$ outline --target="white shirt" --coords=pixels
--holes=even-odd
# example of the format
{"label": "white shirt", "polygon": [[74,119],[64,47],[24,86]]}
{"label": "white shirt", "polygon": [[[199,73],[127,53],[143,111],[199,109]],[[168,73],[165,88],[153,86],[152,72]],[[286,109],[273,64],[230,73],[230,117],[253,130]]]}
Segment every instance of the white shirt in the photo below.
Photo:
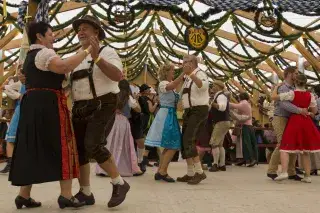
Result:
{"label": "white shirt", "polygon": [[134,108],[138,107],[138,103],[130,94],[128,101],[128,103],[130,108]]}
{"label": "white shirt", "polygon": [[3,91],[7,96],[13,100],[15,100],[19,98],[21,94],[20,95],[20,91],[22,84],[20,81],[15,82],[11,79],[8,83],[9,84],[4,86],[4,91]]}
{"label": "white shirt", "polygon": [[[120,90],[118,86],[118,82],[113,81],[104,74],[97,65],[94,65],[93,70],[93,79],[97,97],[110,93],[118,94]],[[86,100],[93,99],[93,95],[90,86],[88,78],[84,78],[79,80],[73,81],[72,89],[72,93],[73,101]],[[107,46],[101,51],[100,56],[109,63],[115,66],[121,71],[123,71],[123,66],[120,58],[116,52],[113,48]],[[90,61],[92,60],[91,55],[88,55],[82,62],[74,71],[75,72],[84,69],[89,69],[90,65]],[[102,47],[102,45],[99,46]]]}
{"label": "white shirt", "polygon": [[[218,110],[223,112],[224,111],[225,111],[227,106],[228,100],[225,94],[223,93],[219,93],[222,91],[217,92],[214,96],[214,101],[216,98],[217,103],[219,107],[218,106]],[[218,94],[218,98],[217,96]]]}
{"label": "white shirt", "polygon": [[[279,94],[280,100],[283,101],[293,101],[295,96],[294,91],[290,91],[288,92]],[[315,97],[312,93],[310,93],[311,95],[311,101],[309,107],[317,107],[317,103]],[[305,91],[307,90],[303,89],[296,88],[295,92],[296,91]]]}
{"label": "white shirt", "polygon": [[[190,97],[192,106],[209,105],[209,93],[208,91],[209,87],[209,83],[208,78],[205,72],[201,71],[199,67],[192,72],[202,81],[202,87],[200,88],[199,89],[195,83],[192,84],[191,89],[191,93]],[[183,94],[182,96],[182,100],[183,108],[185,109],[190,108],[188,94]],[[182,92],[184,88],[189,88],[192,81],[192,79],[188,76],[187,76],[183,85],[182,90]]]}

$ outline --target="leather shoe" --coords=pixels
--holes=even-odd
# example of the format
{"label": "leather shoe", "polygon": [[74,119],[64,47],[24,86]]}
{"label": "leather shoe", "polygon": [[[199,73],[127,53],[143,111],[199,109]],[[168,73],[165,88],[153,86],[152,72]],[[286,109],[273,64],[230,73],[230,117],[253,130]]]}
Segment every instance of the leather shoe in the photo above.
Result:
{"label": "leather shoe", "polygon": [[271,178],[273,180],[279,176],[276,174],[267,174],[267,177]]}
{"label": "leather shoe", "polygon": [[108,207],[110,208],[115,207],[119,205],[125,200],[126,196],[126,195],[130,189],[130,186],[125,180],[123,185],[117,184],[118,185],[113,185],[113,189],[112,196],[109,202],[108,203]]}
{"label": "leather shoe", "polygon": [[76,198],[81,202],[85,202],[85,205],[94,205],[95,203],[95,199],[92,193],[89,196],[85,194],[81,191],[80,191],[75,195],[75,199]]}
{"label": "leather shoe", "polygon": [[302,179],[300,176],[296,175],[291,175],[293,176],[289,176],[288,179],[291,180],[297,181],[301,181]]}

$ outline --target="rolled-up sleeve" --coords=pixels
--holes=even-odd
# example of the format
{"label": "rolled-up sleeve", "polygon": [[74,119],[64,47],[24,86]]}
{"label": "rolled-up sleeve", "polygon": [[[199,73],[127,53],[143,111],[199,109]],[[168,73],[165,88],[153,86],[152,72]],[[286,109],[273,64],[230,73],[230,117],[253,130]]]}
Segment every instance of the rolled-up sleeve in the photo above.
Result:
{"label": "rolled-up sleeve", "polygon": [[217,103],[219,107],[218,108],[219,111],[225,111],[226,109],[228,100],[226,96],[221,94],[221,96],[220,94],[217,98]]}
{"label": "rolled-up sleeve", "polygon": [[204,71],[199,71],[199,73],[198,71],[196,75],[202,82],[202,87],[197,89],[201,90],[208,90],[209,86],[209,82],[208,77]]}
{"label": "rolled-up sleeve", "polygon": [[119,56],[115,50],[113,48],[109,47],[106,47],[101,51],[100,56],[102,58],[107,62],[113,65],[118,68],[122,73],[123,71],[123,65],[121,60]]}

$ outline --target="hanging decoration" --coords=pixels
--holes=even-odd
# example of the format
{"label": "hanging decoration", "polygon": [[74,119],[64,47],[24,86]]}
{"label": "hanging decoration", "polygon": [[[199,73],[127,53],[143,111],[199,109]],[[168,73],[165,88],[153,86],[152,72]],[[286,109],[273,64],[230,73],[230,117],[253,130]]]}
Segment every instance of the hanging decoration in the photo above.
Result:
{"label": "hanging decoration", "polygon": [[17,20],[18,25],[22,30],[25,25],[25,17],[27,12],[28,2],[26,1],[21,1],[18,11],[18,15]]}
{"label": "hanging decoration", "polygon": [[185,33],[185,41],[187,45],[190,49],[200,51],[206,48],[208,44],[209,40],[209,36],[207,30],[204,28],[202,27],[190,26],[186,28]]}
{"label": "hanging decoration", "polygon": [[109,24],[117,28],[121,29],[125,29],[131,26],[134,21],[135,17],[135,13],[133,8],[129,8],[127,2],[122,2],[118,1],[120,2],[115,2],[110,5],[107,11],[107,15]]}
{"label": "hanging decoration", "polygon": [[260,31],[266,34],[272,34],[276,32],[280,29],[282,21],[281,17],[279,16],[279,12],[276,11],[278,10],[271,8],[260,8],[256,11],[254,20],[255,22],[256,28]]}

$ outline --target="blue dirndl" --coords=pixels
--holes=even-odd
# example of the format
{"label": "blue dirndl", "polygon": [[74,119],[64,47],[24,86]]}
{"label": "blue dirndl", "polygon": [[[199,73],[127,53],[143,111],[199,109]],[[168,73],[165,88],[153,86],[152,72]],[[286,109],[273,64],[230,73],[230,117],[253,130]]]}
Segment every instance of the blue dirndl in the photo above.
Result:
{"label": "blue dirndl", "polygon": [[180,127],[178,121],[176,112],[176,108],[174,107],[161,106],[150,128],[147,136],[145,141],[145,145],[155,147],[161,147],[169,149],[177,149],[177,150],[181,148],[181,134]]}
{"label": "blue dirndl", "polygon": [[[16,134],[19,122],[20,114],[20,107],[21,101],[19,100],[17,100],[15,110],[11,120],[10,123],[9,127],[7,131],[5,140],[8,142],[14,143],[16,138]],[[20,91],[21,95],[23,95],[25,93],[26,89],[25,90],[25,85],[22,85]]]}

